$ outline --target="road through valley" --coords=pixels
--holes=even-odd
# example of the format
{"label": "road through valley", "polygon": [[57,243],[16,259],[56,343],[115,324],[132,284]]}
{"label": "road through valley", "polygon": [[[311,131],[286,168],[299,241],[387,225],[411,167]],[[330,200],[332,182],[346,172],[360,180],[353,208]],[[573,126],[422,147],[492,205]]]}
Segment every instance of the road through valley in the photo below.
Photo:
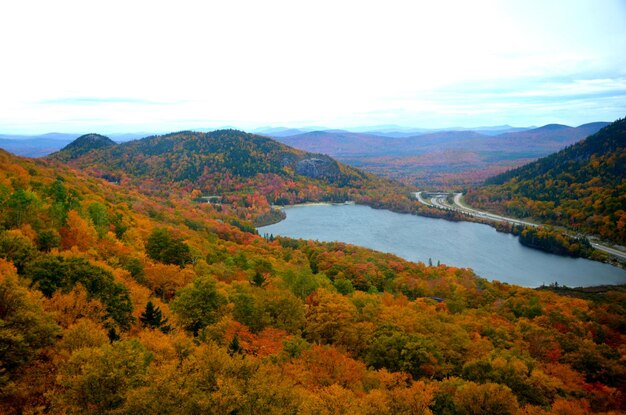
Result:
{"label": "road through valley", "polygon": [[[462,199],[463,193],[454,193],[453,199],[453,203],[448,203],[448,197],[449,193],[443,192],[416,192],[415,195],[419,202],[428,206],[440,209],[460,212],[478,218],[499,222],[507,222],[512,224],[530,226],[540,226],[540,224],[503,216],[471,208],[463,203]],[[597,242],[593,238],[589,237],[591,244],[594,248],[619,258],[620,259],[626,261],[626,252],[620,250]]]}

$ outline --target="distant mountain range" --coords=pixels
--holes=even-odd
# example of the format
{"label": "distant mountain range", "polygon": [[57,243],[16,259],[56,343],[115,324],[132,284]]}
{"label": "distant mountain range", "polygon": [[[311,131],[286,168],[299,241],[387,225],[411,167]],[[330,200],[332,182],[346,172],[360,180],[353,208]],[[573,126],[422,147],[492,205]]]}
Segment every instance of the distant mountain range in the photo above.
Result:
{"label": "distant mountain range", "polygon": [[[299,128],[265,127],[254,130],[256,134],[271,137],[283,143],[307,152],[325,154],[351,165],[413,185],[436,187],[451,187],[476,184],[490,176],[521,165],[559,150],[592,134],[609,123],[597,122],[574,127],[557,124],[551,124],[536,128],[517,128],[506,125],[486,127],[445,129],[439,130],[401,127],[394,125],[383,125],[351,128],[350,131],[313,126]],[[78,134],[50,133],[32,136],[0,135],[0,147],[15,154],[30,157],[42,157],[59,150],[77,138]],[[122,142],[136,140],[151,135],[147,133],[110,134],[112,142]]]}
{"label": "distant mountain range", "polygon": [[[257,134],[277,138],[291,137],[314,132],[340,135],[351,134],[361,134],[369,136],[401,138],[429,135],[444,132],[474,132],[486,136],[492,136],[532,130],[540,130],[544,128],[562,127],[573,128],[556,124],[551,124],[540,128],[532,127],[513,127],[506,125],[469,128],[459,127],[433,129],[406,127],[395,125],[386,125],[366,126],[341,129],[335,129],[319,126],[310,126],[294,128],[280,127],[261,127],[249,131]],[[83,134],[75,133],[63,133],[53,132],[39,135],[9,134],[0,134],[0,148],[4,149],[15,154],[30,157],[41,157],[59,150]],[[116,133],[107,135],[115,142],[124,142],[139,139],[153,135],[149,132],[138,132],[134,133]],[[217,130],[202,128],[195,130],[201,132],[209,132]],[[592,123],[585,126],[592,126],[597,123]],[[224,127],[219,129],[234,128],[232,127]]]}
{"label": "distant mountain range", "polygon": [[274,138],[288,145],[307,151],[327,154],[347,163],[378,174],[402,180],[408,183],[423,186],[441,187],[476,184],[488,177],[550,154],[576,142],[596,132],[609,123],[596,122],[575,127],[553,124],[531,129],[521,129],[496,134],[499,127],[492,127],[488,133],[470,130],[429,132],[411,136],[399,135],[395,132],[386,135],[338,130],[315,131]]}
{"label": "distant mountain range", "polygon": [[396,125],[379,125],[375,126],[368,126],[339,129],[334,129],[322,127],[302,127],[296,128],[274,127],[264,127],[253,130],[257,134],[267,135],[273,137],[284,137],[312,132],[319,131],[342,133],[361,133],[393,138],[414,136],[444,131],[474,131],[486,135],[496,135],[511,132],[522,131],[535,128],[536,127],[512,127],[508,125],[479,127],[471,128],[457,127],[434,129],[404,127]]}
{"label": "distant mountain range", "polygon": [[522,152],[537,156],[545,152],[547,154],[592,134],[609,123],[597,122],[576,127],[554,124],[532,129],[520,129],[497,134],[486,134],[472,130],[446,130],[407,136],[396,136],[376,134],[369,132],[353,132],[342,130],[328,130],[307,132],[291,135],[276,136],[279,141],[303,150],[323,153],[335,156],[344,155],[417,155],[422,153],[443,150],[473,150]]}

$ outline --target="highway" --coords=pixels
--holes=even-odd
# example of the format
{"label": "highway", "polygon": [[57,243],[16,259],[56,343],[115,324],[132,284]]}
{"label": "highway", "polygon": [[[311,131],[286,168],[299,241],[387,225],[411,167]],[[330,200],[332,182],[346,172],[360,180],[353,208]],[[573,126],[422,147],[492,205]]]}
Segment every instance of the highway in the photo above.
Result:
{"label": "highway", "polygon": [[[448,203],[447,199],[449,194],[444,192],[429,193],[430,197],[425,194],[427,192],[416,192],[415,195],[418,201],[425,205],[439,209],[456,211],[479,218],[499,222],[507,222],[512,224],[528,226],[540,226],[540,224],[534,223],[513,218],[506,217],[487,212],[474,209],[466,205],[462,201],[463,193],[454,193],[453,204]],[[626,261],[626,252],[617,249],[597,242],[592,237],[588,237],[592,246],[596,249],[602,251]]]}

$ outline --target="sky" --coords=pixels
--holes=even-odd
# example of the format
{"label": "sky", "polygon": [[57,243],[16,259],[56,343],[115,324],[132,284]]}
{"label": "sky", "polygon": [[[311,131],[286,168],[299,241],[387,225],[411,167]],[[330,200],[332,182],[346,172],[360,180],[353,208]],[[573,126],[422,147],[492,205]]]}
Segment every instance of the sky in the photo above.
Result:
{"label": "sky", "polygon": [[266,126],[347,128],[361,126],[396,125],[407,127],[435,128],[503,125],[524,126],[560,123],[574,126],[593,121],[611,121],[626,116],[626,0],[422,1],[369,0],[261,1],[128,1],[36,1],[3,1],[0,7],[0,133],[29,134],[52,132],[161,132],[229,126],[248,130]]}

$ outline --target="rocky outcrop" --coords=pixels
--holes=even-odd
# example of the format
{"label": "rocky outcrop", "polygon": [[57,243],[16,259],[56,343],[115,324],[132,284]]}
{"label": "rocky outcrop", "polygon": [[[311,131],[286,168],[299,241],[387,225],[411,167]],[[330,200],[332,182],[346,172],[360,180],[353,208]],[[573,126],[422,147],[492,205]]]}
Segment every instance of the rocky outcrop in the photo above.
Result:
{"label": "rocky outcrop", "polygon": [[295,170],[297,174],[317,179],[321,178],[330,179],[338,177],[340,174],[339,166],[335,161],[329,158],[315,157],[310,157],[297,162],[295,166]]}

